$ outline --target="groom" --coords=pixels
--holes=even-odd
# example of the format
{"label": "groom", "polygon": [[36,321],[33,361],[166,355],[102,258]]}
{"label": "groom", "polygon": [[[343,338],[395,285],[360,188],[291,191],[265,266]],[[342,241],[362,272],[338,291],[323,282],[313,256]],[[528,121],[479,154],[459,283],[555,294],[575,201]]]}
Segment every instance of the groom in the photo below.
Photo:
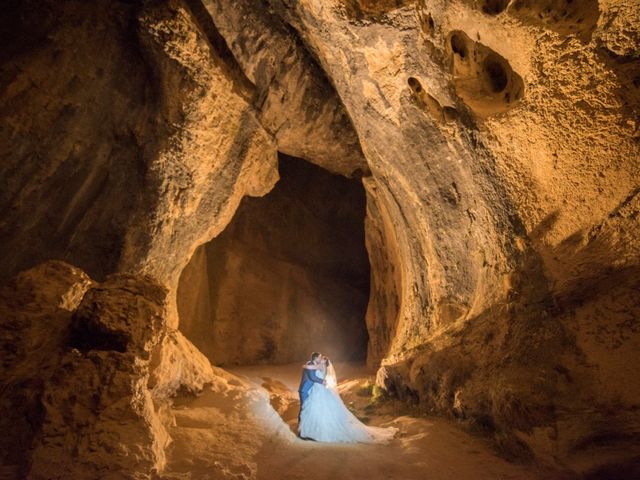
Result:
{"label": "groom", "polygon": [[[324,384],[326,382],[315,375],[315,370],[305,369],[303,368],[301,381],[298,392],[299,392],[300,404],[300,412],[302,411],[302,407],[309,394],[310,390],[314,383]],[[317,352],[313,352],[311,355],[311,360],[306,365],[319,365],[321,362],[321,355]],[[300,413],[298,419],[300,422]]]}

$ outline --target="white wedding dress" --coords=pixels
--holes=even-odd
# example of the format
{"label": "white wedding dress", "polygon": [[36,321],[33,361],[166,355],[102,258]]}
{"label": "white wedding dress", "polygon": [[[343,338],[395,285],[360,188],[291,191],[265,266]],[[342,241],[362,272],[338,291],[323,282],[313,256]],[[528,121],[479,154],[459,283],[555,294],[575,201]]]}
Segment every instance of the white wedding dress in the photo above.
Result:
{"label": "white wedding dress", "polygon": [[[327,373],[327,386],[319,383],[314,383],[306,400],[303,405],[300,415],[299,433],[302,438],[311,439],[321,442],[342,443],[385,443],[391,440],[397,432],[397,428],[393,427],[384,428],[367,426],[358,420],[347,408],[340,397],[336,384],[335,374],[331,365]],[[325,378],[321,370],[314,370],[315,375],[319,378]]]}

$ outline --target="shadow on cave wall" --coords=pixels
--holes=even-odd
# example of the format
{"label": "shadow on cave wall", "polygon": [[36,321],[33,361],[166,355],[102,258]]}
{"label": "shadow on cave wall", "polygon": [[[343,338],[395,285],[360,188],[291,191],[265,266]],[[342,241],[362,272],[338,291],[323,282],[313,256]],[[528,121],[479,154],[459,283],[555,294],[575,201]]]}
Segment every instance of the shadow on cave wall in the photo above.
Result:
{"label": "shadow on cave wall", "polygon": [[[6,282],[19,272],[49,259],[60,259],[81,267],[94,279],[101,280],[118,269],[125,233],[136,205],[129,192],[142,192],[146,172],[145,157],[155,148],[158,130],[147,120],[158,116],[157,98],[149,68],[133,27],[136,16],[136,7],[118,2],[59,2],[60,9],[52,2],[16,1],[3,2],[0,32],[2,73],[0,77],[0,106],[3,125],[0,144],[0,209],[3,213],[0,223],[0,282]],[[103,25],[105,33],[98,42],[87,32],[95,32],[96,25]],[[65,67],[51,75],[51,62]],[[145,138],[145,145],[140,145],[139,138]]]}
{"label": "shadow on cave wall", "polygon": [[284,363],[304,360],[312,350],[318,350],[341,360],[363,361],[366,356],[367,335],[365,317],[369,294],[369,263],[364,241],[365,192],[360,181],[337,176],[303,160],[281,155],[279,168],[281,179],[270,193],[260,198],[245,197],[230,224],[218,237],[197,249],[181,276],[178,289],[178,304],[181,331],[216,365],[241,365],[260,363]]}
{"label": "shadow on cave wall", "polygon": [[[511,290],[504,303],[495,304],[466,321],[463,328],[452,334],[448,346],[425,344],[408,353],[405,359],[378,372],[378,379],[391,395],[418,405],[424,410],[445,412],[466,421],[471,430],[492,436],[498,451],[508,459],[529,460],[544,455],[547,450],[578,458],[602,452],[597,465],[586,467],[584,478],[635,478],[637,458],[629,446],[637,443],[637,408],[625,398],[634,398],[634,384],[628,384],[618,390],[608,385],[608,396],[592,397],[592,384],[610,378],[611,372],[629,376],[623,370],[635,360],[633,323],[640,309],[637,293],[640,283],[640,271],[635,258],[623,255],[622,247],[633,234],[633,223],[637,215],[639,190],[635,189],[599,224],[586,231],[579,231],[556,246],[545,243],[544,238],[559,218],[559,212],[551,212],[530,233],[526,248],[514,253],[518,268],[513,271]],[[549,446],[542,446],[513,431],[529,433],[542,428],[552,429],[555,436]],[[628,458],[622,459],[610,453],[629,449]],[[542,373],[533,380],[529,372],[534,370]],[[515,223],[516,231],[523,231],[522,225]]]}

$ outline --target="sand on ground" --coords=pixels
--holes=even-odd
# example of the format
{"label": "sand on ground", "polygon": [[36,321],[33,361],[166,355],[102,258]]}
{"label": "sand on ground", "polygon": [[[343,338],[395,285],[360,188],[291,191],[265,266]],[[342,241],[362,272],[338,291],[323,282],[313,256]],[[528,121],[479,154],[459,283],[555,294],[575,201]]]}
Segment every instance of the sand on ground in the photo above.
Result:
{"label": "sand on ground", "polygon": [[241,367],[222,372],[220,382],[205,390],[199,397],[180,397],[165,412],[169,419],[172,442],[168,449],[168,463],[165,472],[158,478],[175,479],[342,480],[369,479],[402,480],[527,479],[552,478],[549,474],[533,467],[511,463],[496,455],[484,440],[465,431],[453,421],[435,417],[395,416],[391,412],[399,410],[392,403],[371,405],[370,388],[374,373],[356,365],[336,364],[341,397],[357,416],[370,425],[398,427],[400,433],[387,445],[329,444],[299,439],[296,435],[298,404],[297,390],[302,364],[294,365]]}

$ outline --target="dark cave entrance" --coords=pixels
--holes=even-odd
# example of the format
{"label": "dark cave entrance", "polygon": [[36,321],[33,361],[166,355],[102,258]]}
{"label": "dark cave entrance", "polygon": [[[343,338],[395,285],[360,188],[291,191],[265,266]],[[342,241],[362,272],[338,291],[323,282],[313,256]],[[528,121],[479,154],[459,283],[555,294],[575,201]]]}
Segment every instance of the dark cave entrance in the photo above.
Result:
{"label": "dark cave entrance", "polygon": [[365,362],[368,338],[365,320],[370,284],[370,265],[365,245],[364,222],[367,199],[361,181],[335,175],[306,161],[281,154],[279,162],[280,179],[272,191],[263,197],[245,197],[229,225],[220,235],[197,249],[181,276],[178,288],[178,307],[181,331],[215,364],[220,366],[299,362],[305,359],[311,351],[318,350],[337,360]]}

